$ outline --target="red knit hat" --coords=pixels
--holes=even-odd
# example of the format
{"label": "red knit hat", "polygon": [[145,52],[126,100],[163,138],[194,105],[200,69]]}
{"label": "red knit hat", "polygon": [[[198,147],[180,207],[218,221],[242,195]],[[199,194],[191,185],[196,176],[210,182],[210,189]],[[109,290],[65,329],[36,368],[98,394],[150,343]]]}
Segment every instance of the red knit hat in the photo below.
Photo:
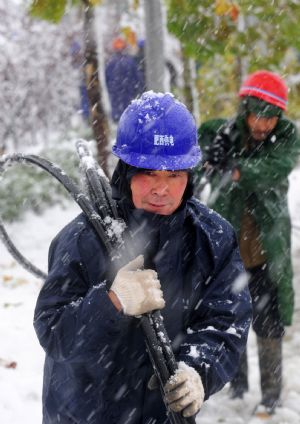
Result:
{"label": "red knit hat", "polygon": [[282,109],[282,110],[286,110],[287,106],[287,98],[288,90],[286,85],[283,79],[277,74],[265,70],[261,70],[253,73],[249,75],[243,83],[241,87],[239,92],[239,96],[242,97],[249,96],[256,97],[269,103]]}
{"label": "red knit hat", "polygon": [[112,41],[112,46],[113,50],[118,51],[125,49],[127,45],[125,40],[119,36]]}

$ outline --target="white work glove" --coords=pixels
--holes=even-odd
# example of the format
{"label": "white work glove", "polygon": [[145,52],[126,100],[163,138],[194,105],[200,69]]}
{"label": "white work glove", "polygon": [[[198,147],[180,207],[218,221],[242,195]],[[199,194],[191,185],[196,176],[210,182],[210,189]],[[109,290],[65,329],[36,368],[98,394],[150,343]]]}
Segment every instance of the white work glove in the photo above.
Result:
{"label": "white work glove", "polygon": [[204,400],[204,390],[201,379],[196,370],[183,362],[179,362],[178,367],[174,375],[170,377],[164,388],[166,402],[171,410],[175,412],[182,412],[183,417],[189,417],[195,415],[200,409]]}
{"label": "white work glove", "polygon": [[140,255],[119,270],[111,287],[111,291],[115,293],[121,303],[123,311],[125,315],[136,316],[158,309],[162,309],[165,305],[165,303],[156,271],[149,269],[143,270],[144,260],[143,256]]}

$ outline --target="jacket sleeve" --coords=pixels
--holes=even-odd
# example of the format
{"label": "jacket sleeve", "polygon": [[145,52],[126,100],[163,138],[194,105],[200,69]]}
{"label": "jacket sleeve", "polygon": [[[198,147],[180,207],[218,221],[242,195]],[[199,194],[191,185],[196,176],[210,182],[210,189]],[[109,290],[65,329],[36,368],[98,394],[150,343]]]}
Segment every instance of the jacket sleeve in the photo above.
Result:
{"label": "jacket sleeve", "polygon": [[[107,294],[106,285],[103,275],[106,268],[105,264],[108,259],[100,248],[98,242],[87,237],[85,231],[80,231],[76,234],[60,236],[51,245],[49,256],[49,274],[39,294],[35,310],[34,325],[40,343],[48,355],[57,361],[81,361],[99,353],[105,346],[110,347],[118,336],[126,317],[115,309]],[[93,276],[88,273],[87,269],[91,267],[95,271]]]}
{"label": "jacket sleeve", "polygon": [[210,120],[206,122],[205,122],[199,127],[198,132],[198,142],[203,153],[203,160],[202,162],[204,163],[208,160],[209,156],[210,149],[216,136],[218,132],[226,122],[226,120],[224,119],[216,119],[214,120]]}
{"label": "jacket sleeve", "polygon": [[231,243],[226,242],[226,238],[223,239],[223,261],[218,260],[214,271],[205,283],[197,303],[194,305],[184,342],[180,347],[179,359],[196,369],[201,376],[205,392],[205,399],[208,399],[210,395],[218,391],[229,381],[234,377],[241,355],[245,348],[252,315],[251,301],[247,285],[247,278],[240,257],[235,238],[231,230]]}
{"label": "jacket sleeve", "polygon": [[239,182],[244,188],[254,192],[260,190],[267,190],[274,187],[274,184],[277,184],[286,179],[295,166],[299,157],[300,151],[300,140],[296,128],[293,123],[287,120],[283,120],[277,133],[270,137],[269,145],[266,149],[264,154],[243,159],[239,159],[238,166],[241,172],[241,177]]}

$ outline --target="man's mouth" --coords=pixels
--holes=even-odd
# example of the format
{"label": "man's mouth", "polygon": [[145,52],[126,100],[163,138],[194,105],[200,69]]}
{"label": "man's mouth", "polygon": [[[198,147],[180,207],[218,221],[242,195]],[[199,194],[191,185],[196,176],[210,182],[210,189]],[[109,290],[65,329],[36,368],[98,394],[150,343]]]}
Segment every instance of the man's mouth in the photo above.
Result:
{"label": "man's mouth", "polygon": [[260,140],[258,141],[264,140],[266,139],[269,133],[267,132],[259,132],[255,131],[257,132],[252,132],[252,137],[256,140]]}
{"label": "man's mouth", "polygon": [[150,206],[156,208],[162,208],[166,206],[166,204],[158,204],[154,203],[156,204],[152,203],[149,203]]}

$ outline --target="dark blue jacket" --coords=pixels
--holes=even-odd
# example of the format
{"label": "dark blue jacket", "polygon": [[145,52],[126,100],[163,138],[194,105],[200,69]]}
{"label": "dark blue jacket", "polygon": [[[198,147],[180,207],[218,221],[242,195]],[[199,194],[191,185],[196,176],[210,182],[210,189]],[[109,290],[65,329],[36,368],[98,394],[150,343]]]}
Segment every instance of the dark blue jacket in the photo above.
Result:
{"label": "dark blue jacket", "polygon": [[[149,391],[147,383],[153,372],[146,350],[138,319],[125,316],[116,310],[106,293],[109,282],[109,260],[100,242],[84,216],[80,215],[63,229],[51,244],[49,260],[49,274],[37,301],[34,324],[40,342],[46,352],[43,395],[43,424],[66,423],[87,424],[125,424],[168,423],[165,408],[159,390]],[[177,360],[186,362],[200,373],[205,391],[205,398],[218,391],[234,376],[241,354],[245,347],[251,316],[251,308],[248,290],[237,281],[244,271],[238,250],[235,235],[230,225],[217,214],[192,198],[181,210],[169,216],[159,216],[134,209],[127,227],[134,231],[135,254],[144,253],[147,267],[151,266],[157,270],[167,305],[162,311],[166,328],[173,343]]]}
{"label": "dark blue jacket", "polygon": [[141,81],[140,80],[140,74],[138,70],[138,65],[135,59],[127,53],[118,52],[113,54],[107,63],[105,69],[105,77],[111,108],[112,118],[114,122],[118,122],[122,113],[134,98],[135,99],[140,92]]}

